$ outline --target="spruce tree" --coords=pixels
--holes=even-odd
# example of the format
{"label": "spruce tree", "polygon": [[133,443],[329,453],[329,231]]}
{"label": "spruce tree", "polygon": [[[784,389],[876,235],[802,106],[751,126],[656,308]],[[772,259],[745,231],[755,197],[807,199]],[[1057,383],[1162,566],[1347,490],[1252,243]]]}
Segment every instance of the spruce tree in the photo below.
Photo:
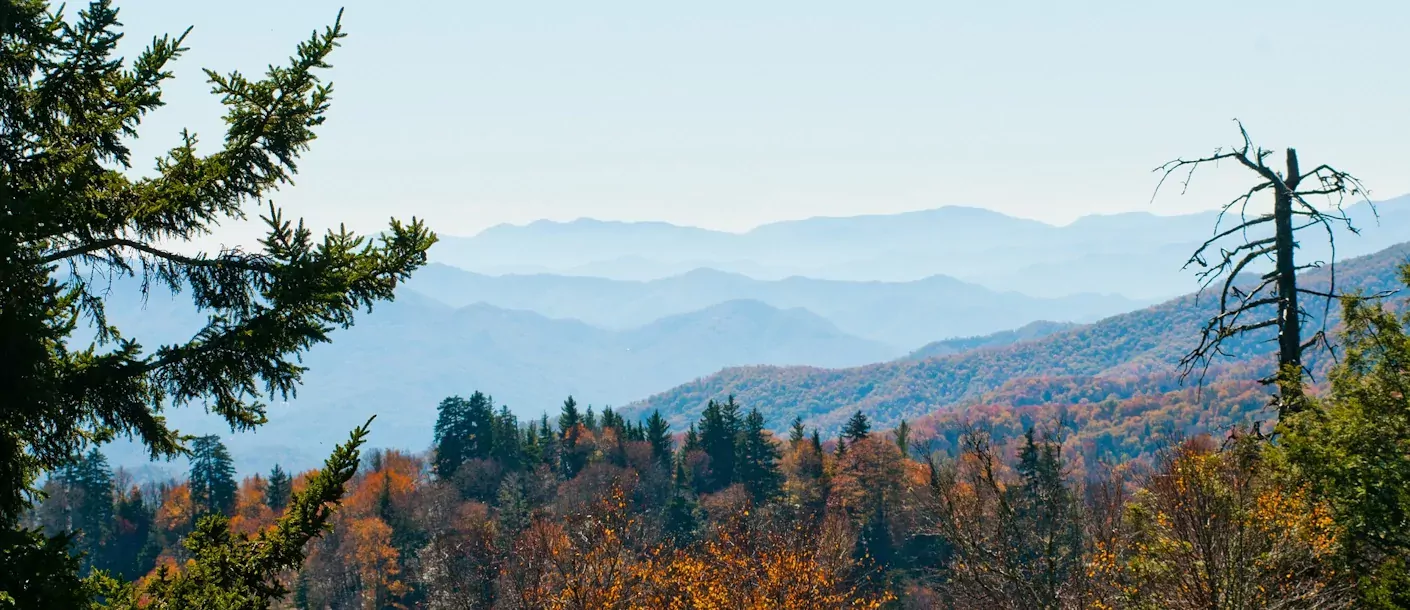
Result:
{"label": "spruce tree", "polygon": [[664,467],[669,468],[672,456],[672,441],[670,435],[669,425],[658,410],[654,410],[647,422],[646,440],[650,445],[653,457]]}
{"label": "spruce tree", "polygon": [[735,482],[735,469],[736,447],[738,435],[738,406],[734,404],[732,397],[728,403],[708,402],[700,422],[700,446],[709,458],[710,479],[704,489],[709,492],[725,488]]}
{"label": "spruce tree", "polygon": [[292,490],[292,479],[277,463],[269,474],[266,491],[266,503],[276,514],[281,511],[287,506]]}
{"label": "spruce tree", "polygon": [[565,435],[582,422],[582,418],[577,406],[576,400],[570,395],[564,402],[558,419],[558,423],[560,435]]}
{"label": "spruce tree", "polygon": [[692,452],[701,450],[701,443],[699,434],[696,428],[696,424],[691,423],[685,436],[683,442],[681,449],[682,454]]}
{"label": "spruce tree", "polygon": [[781,453],[772,439],[772,435],[766,430],[763,415],[756,409],[751,409],[744,422],[743,429],[739,435],[736,464],[736,480],[744,485],[756,503],[765,503],[777,497],[782,485],[782,474],[779,469],[778,462]]}
{"label": "spruce tree", "polygon": [[[115,58],[120,24],[111,1],[99,0],[76,12],[55,12],[42,0],[2,0],[0,24],[0,92],[0,194],[6,209],[0,228],[0,414],[0,526],[13,527],[28,504],[36,479],[93,443],[129,434],[158,458],[183,454],[183,438],[159,412],[166,408],[203,404],[237,431],[263,425],[267,399],[289,397],[303,376],[299,355],[327,340],[332,329],[352,325],[356,311],[393,297],[395,286],[422,264],[434,237],[420,222],[394,223],[374,241],[339,229],[317,241],[312,231],[271,206],[263,219],[268,232],[257,248],[199,252],[183,246],[224,222],[238,220],[291,180],[329,105],[332,88],[318,77],[343,34],[338,23],[301,44],[287,66],[272,66],[263,78],[206,71],[212,89],[225,106],[226,133],[198,152],[196,134],[187,133],[146,172],[132,173],[131,145],[145,116],[162,105],[161,86],[173,74],[170,63],[185,52],[185,37],[159,36],[134,59]],[[165,345],[146,344],[108,323],[104,307],[113,279],[134,278],[145,287],[187,293],[207,323],[188,340]],[[96,330],[90,341],[84,323],[91,320]]]}
{"label": "spruce tree", "polygon": [[868,419],[859,409],[848,421],[844,427],[842,435],[853,444],[869,437],[871,427]]}
{"label": "spruce tree", "polygon": [[192,456],[190,462],[189,484],[192,502],[200,514],[216,513],[229,516],[233,513],[237,485],[234,477],[235,471],[232,458],[218,436],[208,435],[194,440],[192,444]]}
{"label": "spruce tree", "polygon": [[909,443],[911,428],[908,422],[902,418],[893,432],[893,434],[896,444],[900,451],[903,457],[909,457]]}
{"label": "spruce tree", "polygon": [[583,421],[585,428],[591,431],[598,431],[599,427],[596,415],[594,413],[593,407],[589,405],[584,416]]}
{"label": "spruce tree", "polygon": [[464,458],[469,459],[487,459],[493,456],[495,448],[495,442],[496,420],[491,397],[481,392],[477,391],[472,393],[467,405],[465,427],[467,435],[465,439],[466,447]]}
{"label": "spruce tree", "polygon": [[509,410],[507,406],[501,406],[499,413],[494,418],[494,444],[493,457],[505,471],[513,472],[520,469],[523,458],[523,448],[519,431],[519,424],[517,418]]}
{"label": "spruce tree", "polygon": [[469,402],[459,396],[444,398],[438,406],[438,414],[433,433],[434,453],[432,460],[432,469],[438,478],[445,481],[453,479],[455,473],[468,457],[468,445],[471,434],[469,415]]}
{"label": "spruce tree", "polygon": [[789,440],[790,446],[796,446],[801,442],[806,439],[806,430],[801,416],[796,416],[791,424]]}

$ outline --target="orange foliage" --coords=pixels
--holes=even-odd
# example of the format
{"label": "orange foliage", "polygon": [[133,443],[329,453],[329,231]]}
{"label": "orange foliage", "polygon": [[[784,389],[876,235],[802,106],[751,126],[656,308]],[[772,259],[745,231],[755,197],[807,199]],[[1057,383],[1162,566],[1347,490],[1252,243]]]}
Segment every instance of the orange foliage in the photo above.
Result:
{"label": "orange foliage", "polygon": [[258,475],[244,478],[237,491],[235,513],[230,520],[230,527],[232,531],[243,534],[253,534],[273,524],[276,518],[276,514],[266,505],[266,495],[267,483]]}
{"label": "orange foliage", "polygon": [[168,531],[179,532],[188,530],[192,524],[195,513],[195,508],[191,498],[189,485],[183,482],[165,491],[162,496],[162,502],[156,514],[155,520],[158,526]]}

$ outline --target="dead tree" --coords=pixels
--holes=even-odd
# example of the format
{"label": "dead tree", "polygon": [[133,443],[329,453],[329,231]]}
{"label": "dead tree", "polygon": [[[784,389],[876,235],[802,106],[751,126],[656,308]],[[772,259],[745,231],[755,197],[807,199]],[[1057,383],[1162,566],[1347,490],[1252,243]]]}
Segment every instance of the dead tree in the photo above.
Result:
{"label": "dead tree", "polygon": [[[1347,197],[1362,198],[1367,194],[1358,178],[1325,163],[1303,173],[1295,149],[1286,149],[1283,170],[1269,166],[1274,151],[1255,146],[1242,123],[1237,122],[1242,139],[1240,146],[1216,149],[1212,155],[1195,159],[1176,159],[1154,170],[1162,175],[1156,193],[1171,175],[1184,171],[1182,194],[1199,166],[1227,161],[1235,162],[1257,175],[1259,182],[1222,207],[1212,237],[1197,248],[1184,267],[1200,266],[1201,295],[1212,286],[1219,285],[1219,309],[1202,329],[1199,344],[1179,362],[1184,377],[1196,369],[1207,371],[1211,359],[1222,354],[1226,339],[1267,327],[1277,327],[1278,371],[1264,382],[1277,384],[1279,417],[1301,405],[1303,375],[1307,373],[1303,360],[1304,351],[1326,341],[1325,320],[1332,300],[1336,298],[1334,226],[1339,224],[1356,234],[1356,229],[1342,207]],[[1298,232],[1310,228],[1322,228],[1332,249],[1331,260],[1299,264],[1295,259]],[[1322,300],[1324,327],[1304,342],[1304,326],[1310,316],[1299,300],[1300,294]],[[1328,269],[1328,288],[1324,291],[1298,286],[1298,272],[1325,265]],[[1250,215],[1250,204],[1256,195],[1267,192],[1274,198],[1272,211]],[[1272,262],[1272,270],[1254,279],[1244,275],[1246,268],[1260,260]],[[1325,197],[1329,204],[1322,210],[1308,202],[1309,197]],[[1238,235],[1242,243],[1227,249],[1223,240]],[[1273,232],[1265,236],[1259,232],[1271,223]],[[1229,227],[1225,219],[1235,216],[1238,221]]]}

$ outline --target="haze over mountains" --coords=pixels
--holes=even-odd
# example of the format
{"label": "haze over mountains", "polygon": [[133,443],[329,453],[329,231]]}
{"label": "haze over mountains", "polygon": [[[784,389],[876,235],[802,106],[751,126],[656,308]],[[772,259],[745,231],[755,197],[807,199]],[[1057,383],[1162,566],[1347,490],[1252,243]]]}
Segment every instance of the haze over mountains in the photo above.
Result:
{"label": "haze over mountains", "polygon": [[1086,322],[1137,307],[1144,303],[1119,296],[1084,294],[1055,298],[1037,298],[1014,292],[999,292],[948,277],[936,276],[909,282],[856,282],[795,277],[766,281],[709,269],[700,269],[650,282],[539,274],[493,276],[473,273],[434,263],[416,274],[405,287],[455,307],[478,303],[536,312],[549,317],[575,319],[609,329],[624,329],[644,325],[661,318],[696,311],[730,300],[753,300],[781,309],[801,308],[829,320],[844,332],[891,346],[900,354],[937,339],[984,334],[1014,328],[1039,319]]}
{"label": "haze over mountains", "polygon": [[[742,274],[757,279],[778,279],[795,275],[820,279],[905,282],[942,274],[1001,291],[1015,291],[1034,296],[1061,296],[1085,293],[1118,294],[1135,299],[1156,300],[1189,292],[1197,288],[1193,274],[1180,271],[1195,246],[1213,234],[1217,212],[1162,217],[1144,212],[1084,217],[1061,227],[976,208],[946,207],[932,210],[890,215],[806,219],[768,224],[740,234],[651,222],[614,222],[586,219],[567,222],[539,221],[524,226],[498,225],[469,238],[444,235],[431,254],[434,261],[486,274],[546,273],[634,280],[659,279],[703,267]],[[1365,203],[1347,207],[1347,214],[1363,233],[1353,239],[1345,229],[1338,229],[1340,257],[1367,254],[1410,239],[1410,200],[1409,196],[1379,203],[1380,222]],[[1329,258],[1320,240],[1308,240],[1302,257]]]}
{"label": "haze over mountains", "polygon": [[[305,383],[293,401],[271,405],[270,423],[257,434],[231,434],[198,408],[172,410],[168,415],[186,433],[222,433],[243,469],[312,465],[348,431],[325,426],[378,414],[372,444],[417,449],[427,446],[436,404],[446,396],[484,390],[523,417],[554,410],[569,393],[586,403],[662,407],[678,426],[706,398],[733,391],[768,411],[771,425],[781,425],[795,411],[826,427],[846,409],[865,408],[883,425],[933,409],[1028,374],[1097,374],[1168,356],[1193,337],[1188,299],[1141,310],[1151,299],[1123,295],[1191,292],[1196,280],[1178,268],[1213,223],[1213,215],[1166,217],[1138,214],[1085,218],[1063,228],[963,207],[910,214],[778,223],[741,235],[653,223],[572,222],[496,228],[470,239],[446,238],[434,256],[489,269],[516,259],[560,273],[492,274],[432,263],[399,289],[397,301],[382,305],[308,354]],[[155,294],[144,304],[130,286],[115,286],[109,314],[117,324],[149,347],[188,339],[204,320],[182,295]],[[1380,205],[1381,223],[1360,222],[1365,234],[1341,239],[1338,255],[1360,252],[1396,238],[1410,241],[1410,198]],[[117,444],[108,451],[115,463],[131,465],[144,461],[131,447]],[[788,275],[802,268],[866,280],[824,279]],[[616,271],[641,279],[578,276]],[[1303,260],[1317,256],[1316,240],[1309,240]],[[943,269],[971,276],[975,282],[937,273]],[[1090,359],[1111,352],[1111,362]]]}
{"label": "haze over mountains", "polygon": [[[627,406],[623,412],[633,415],[659,410],[675,425],[686,425],[709,400],[722,400],[733,394],[741,403],[761,409],[773,428],[780,429],[797,415],[807,424],[833,433],[855,410],[862,410],[880,427],[894,426],[901,418],[914,418],[974,400],[1017,379],[1034,379],[1059,386],[1080,384],[1079,380],[1094,377],[1131,380],[1132,391],[1166,391],[1178,362],[1197,343],[1201,327],[1218,306],[1215,299],[1187,295],[1151,307],[1116,316],[1091,324],[1047,334],[1032,340],[1008,343],[1018,332],[972,342],[973,348],[957,352],[945,349],[945,342],[918,350],[920,356],[844,369],[756,366],[729,369]],[[1339,291],[1363,290],[1368,293],[1391,292],[1394,307],[1406,306],[1398,268],[1410,260],[1410,242],[1338,264],[1336,280]],[[1269,354],[1273,329],[1264,329],[1227,343],[1228,356],[1216,364],[1214,380],[1225,374],[1251,379],[1266,376],[1270,362],[1258,363]],[[1303,273],[1302,285],[1326,291],[1326,268]],[[1054,329],[1040,325],[1032,334]],[[1319,328],[1315,319],[1308,328]]]}

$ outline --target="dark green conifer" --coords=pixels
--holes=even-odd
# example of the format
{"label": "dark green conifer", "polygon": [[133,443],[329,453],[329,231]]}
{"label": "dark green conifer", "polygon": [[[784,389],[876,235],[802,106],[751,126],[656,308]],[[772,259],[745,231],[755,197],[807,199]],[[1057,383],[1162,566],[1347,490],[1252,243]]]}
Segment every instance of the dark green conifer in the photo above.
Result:
{"label": "dark green conifer", "polygon": [[266,497],[266,504],[277,514],[287,506],[292,490],[292,479],[277,463],[271,471],[267,480]]}
{"label": "dark green conifer", "polygon": [[669,425],[658,410],[654,410],[647,422],[646,440],[651,447],[653,457],[665,467],[669,467],[672,456],[672,441],[670,435]]}
{"label": "dark green conifer", "polygon": [[859,410],[848,420],[841,435],[853,444],[869,437],[871,428],[868,418]]}
{"label": "dark green conifer", "polygon": [[228,516],[233,514],[237,485],[234,477],[235,471],[232,458],[218,436],[210,435],[193,440],[189,479],[191,499],[199,515],[216,513]]}

